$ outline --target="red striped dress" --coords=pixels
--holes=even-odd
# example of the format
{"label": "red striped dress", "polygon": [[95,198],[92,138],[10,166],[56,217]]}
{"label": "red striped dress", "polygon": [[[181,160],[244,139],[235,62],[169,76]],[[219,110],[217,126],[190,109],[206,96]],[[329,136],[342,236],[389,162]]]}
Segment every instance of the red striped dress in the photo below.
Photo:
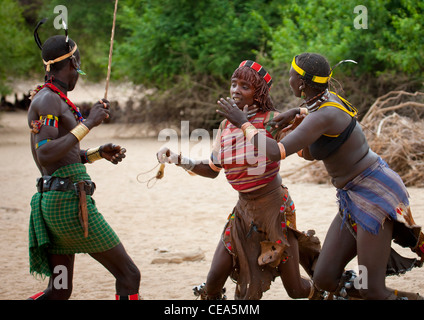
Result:
{"label": "red striped dress", "polygon": [[[279,161],[275,162],[259,154],[253,144],[247,141],[241,129],[235,126],[227,120],[223,120],[220,125],[213,145],[211,160],[217,167],[224,169],[228,181],[234,189],[240,192],[250,192],[261,188],[273,180],[279,171],[280,165]],[[279,113],[275,111],[270,111],[263,113],[257,113],[250,121],[260,132],[270,138],[275,139],[278,130],[274,130],[266,124],[275,117]],[[260,143],[259,148],[265,148]]]}

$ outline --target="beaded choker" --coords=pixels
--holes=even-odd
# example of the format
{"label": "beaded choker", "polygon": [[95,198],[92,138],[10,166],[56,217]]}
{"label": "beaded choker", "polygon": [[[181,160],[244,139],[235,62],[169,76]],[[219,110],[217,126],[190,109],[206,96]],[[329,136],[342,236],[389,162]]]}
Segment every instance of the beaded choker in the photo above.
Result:
{"label": "beaded choker", "polygon": [[[299,108],[305,106],[309,110],[307,111],[312,112],[316,111],[323,102],[329,99],[330,95],[330,93],[328,89],[325,90],[312,98],[308,100],[303,102],[299,107]],[[313,104],[309,105],[306,105],[314,100],[317,99]]]}
{"label": "beaded choker", "polygon": [[[318,95],[319,97],[314,103],[308,106],[307,104],[306,106],[309,111],[309,112],[313,112],[317,110],[323,102],[329,99],[330,95],[330,93],[328,89],[326,89],[326,90]],[[315,97],[310,100],[311,101],[312,101],[318,97]]]}
{"label": "beaded choker", "polygon": [[[334,94],[335,95],[341,100],[344,105],[344,109],[346,109],[348,114],[349,114],[353,117],[357,115],[358,111],[351,103],[336,93],[328,90],[327,88],[326,90],[320,93],[307,101],[303,102],[300,106],[306,105],[307,108],[309,112],[313,112],[319,109],[321,105],[325,102],[329,100],[330,96],[330,94]],[[308,106],[307,104],[313,100],[317,99],[314,103]],[[335,105],[339,105],[339,103],[332,103],[333,107]],[[326,102],[329,103],[331,102]]]}

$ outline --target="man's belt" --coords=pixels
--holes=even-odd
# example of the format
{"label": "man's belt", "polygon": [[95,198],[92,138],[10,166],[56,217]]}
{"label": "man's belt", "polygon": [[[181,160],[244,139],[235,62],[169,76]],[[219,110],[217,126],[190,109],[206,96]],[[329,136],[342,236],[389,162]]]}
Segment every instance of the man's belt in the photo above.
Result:
{"label": "man's belt", "polygon": [[92,196],[96,188],[95,183],[89,180],[85,180],[74,183],[68,178],[63,178],[51,176],[43,176],[37,180],[37,190],[41,193],[51,191],[68,191],[70,190],[75,192],[79,199],[79,214],[80,222],[83,228],[84,232],[84,237],[88,237],[88,212],[86,198],[87,194],[88,195]]}
{"label": "man's belt", "polygon": [[95,183],[90,180],[80,181],[84,183],[84,184],[77,183],[73,183],[70,178],[63,178],[52,176],[43,176],[37,179],[37,191],[41,193],[51,191],[70,191],[68,190],[74,191],[79,196],[79,189],[83,187],[85,191],[86,195],[93,195],[96,188]]}

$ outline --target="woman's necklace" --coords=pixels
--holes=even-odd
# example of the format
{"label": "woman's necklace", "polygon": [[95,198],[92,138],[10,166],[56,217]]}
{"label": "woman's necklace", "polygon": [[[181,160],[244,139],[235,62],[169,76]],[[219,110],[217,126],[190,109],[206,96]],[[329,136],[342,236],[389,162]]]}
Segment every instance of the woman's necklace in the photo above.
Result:
{"label": "woman's necklace", "polygon": [[[328,100],[330,96],[330,92],[326,88],[325,90],[313,97],[302,103],[299,107],[301,107],[305,105],[309,112],[313,112],[317,110],[324,101]],[[308,102],[309,103],[315,100],[316,99],[317,99],[314,103],[308,106]]]}

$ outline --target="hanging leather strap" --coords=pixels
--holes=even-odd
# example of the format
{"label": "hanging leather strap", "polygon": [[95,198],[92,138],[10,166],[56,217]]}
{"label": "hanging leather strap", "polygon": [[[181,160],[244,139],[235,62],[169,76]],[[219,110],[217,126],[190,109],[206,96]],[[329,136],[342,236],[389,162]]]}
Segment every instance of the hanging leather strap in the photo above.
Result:
{"label": "hanging leather strap", "polygon": [[88,237],[88,211],[86,197],[85,185],[85,181],[81,181],[77,183],[77,190],[79,198],[79,215],[80,219],[84,232],[84,237]]}

